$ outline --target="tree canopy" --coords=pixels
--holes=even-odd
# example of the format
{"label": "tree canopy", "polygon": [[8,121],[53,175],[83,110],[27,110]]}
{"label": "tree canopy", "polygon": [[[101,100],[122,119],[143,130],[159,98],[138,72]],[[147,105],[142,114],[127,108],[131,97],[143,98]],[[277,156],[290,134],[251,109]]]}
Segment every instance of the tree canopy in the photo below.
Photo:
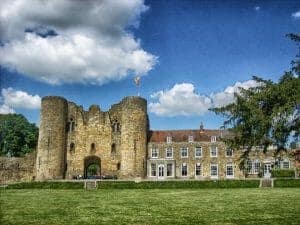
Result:
{"label": "tree canopy", "polygon": [[[276,146],[278,150],[286,149],[286,147],[291,138],[299,139],[300,127],[300,81],[299,74],[300,70],[299,53],[292,62],[292,70],[283,74],[280,78],[278,82],[275,82],[257,77],[253,77],[258,85],[247,90],[241,88],[239,93],[235,93],[235,101],[223,107],[210,109],[214,112],[226,118],[223,127],[229,130],[231,135],[224,138],[225,143],[234,148],[238,148],[242,147],[247,150],[243,156],[245,159],[253,147],[261,146],[266,152],[269,146]],[[299,48],[300,35],[290,34],[287,36],[295,41]]]}
{"label": "tree canopy", "polygon": [[1,114],[0,117],[0,155],[12,156],[17,157],[22,156],[27,153],[30,152],[36,148],[38,139],[38,129],[35,124],[29,123],[23,115],[19,114]]}

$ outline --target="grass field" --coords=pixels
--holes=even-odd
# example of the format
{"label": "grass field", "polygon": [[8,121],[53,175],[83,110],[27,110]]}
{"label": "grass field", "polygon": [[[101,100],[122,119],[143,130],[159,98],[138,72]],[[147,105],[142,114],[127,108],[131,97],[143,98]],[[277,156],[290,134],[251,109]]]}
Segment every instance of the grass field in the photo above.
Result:
{"label": "grass field", "polygon": [[24,225],[31,224],[35,225],[54,224],[76,224],[80,225],[95,224],[141,224],[145,225],[166,224],[172,225],[181,224],[218,224],[222,225],[237,224],[273,224],[271,225],[282,224],[287,225],[300,224],[300,188],[277,188],[275,189],[150,189],[146,190],[140,189],[128,189],[120,190],[116,189],[108,190],[96,190],[92,191],[76,190],[27,189],[19,190],[1,190],[1,224],[6,225],[13,224]]}

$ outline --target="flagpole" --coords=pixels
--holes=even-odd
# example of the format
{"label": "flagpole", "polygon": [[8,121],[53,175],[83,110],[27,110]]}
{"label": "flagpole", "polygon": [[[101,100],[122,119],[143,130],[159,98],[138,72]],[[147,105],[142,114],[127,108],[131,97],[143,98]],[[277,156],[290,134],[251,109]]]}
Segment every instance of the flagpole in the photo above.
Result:
{"label": "flagpole", "polygon": [[140,96],[140,81],[141,77],[137,75],[137,76],[134,77],[134,82],[137,87],[137,88],[138,94],[137,92],[139,98]]}
{"label": "flagpole", "polygon": [[140,83],[138,86],[138,97],[140,97]]}

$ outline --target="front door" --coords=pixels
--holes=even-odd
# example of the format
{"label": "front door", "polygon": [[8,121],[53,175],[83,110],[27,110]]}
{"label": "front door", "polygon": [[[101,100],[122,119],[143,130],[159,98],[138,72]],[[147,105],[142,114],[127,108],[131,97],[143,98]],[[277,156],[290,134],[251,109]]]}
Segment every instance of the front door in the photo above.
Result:
{"label": "front door", "polygon": [[159,165],[158,168],[158,178],[164,178],[164,165]]}
{"label": "front door", "polygon": [[271,163],[265,163],[264,166],[264,177],[266,178],[270,178],[271,176]]}

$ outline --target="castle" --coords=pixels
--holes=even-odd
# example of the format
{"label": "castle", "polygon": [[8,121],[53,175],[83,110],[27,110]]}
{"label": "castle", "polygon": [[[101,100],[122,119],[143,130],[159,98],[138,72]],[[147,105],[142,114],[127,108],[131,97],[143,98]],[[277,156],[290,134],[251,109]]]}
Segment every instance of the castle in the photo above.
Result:
{"label": "castle", "polygon": [[89,176],[89,166],[94,165],[94,175],[116,177],[123,179],[137,178],[158,179],[171,179],[176,178],[191,179],[224,179],[241,178],[257,176],[262,172],[264,176],[269,176],[272,167],[283,168],[293,168],[293,162],[287,152],[275,157],[271,150],[267,155],[263,154],[261,149],[256,149],[251,152],[250,158],[247,162],[247,171],[239,170],[239,160],[243,150],[228,149],[219,138],[227,134],[225,130],[206,130],[202,125],[196,130],[183,130],[155,131],[149,130],[149,124],[146,100],[140,97],[126,97],[120,102],[111,106],[108,111],[103,111],[96,105],[92,105],[87,112],[80,106],[61,97],[47,96],[42,99],[38,146],[36,160],[36,180],[61,179],[72,179],[79,175],[85,178]]}

